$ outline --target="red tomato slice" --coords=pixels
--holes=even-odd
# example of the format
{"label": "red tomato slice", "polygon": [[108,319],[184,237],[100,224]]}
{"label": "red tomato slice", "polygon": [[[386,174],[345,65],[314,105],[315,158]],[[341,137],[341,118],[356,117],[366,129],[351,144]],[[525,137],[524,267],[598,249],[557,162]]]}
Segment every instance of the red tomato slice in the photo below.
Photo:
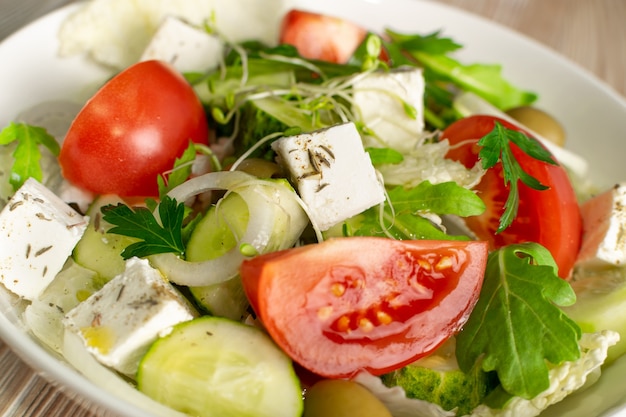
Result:
{"label": "red tomato slice", "polygon": [[283,19],[279,39],[280,43],[293,45],[304,58],[315,59],[338,63],[346,63],[367,35],[367,30],[347,20],[335,17],[299,10],[290,10]]}
{"label": "red tomato slice", "polygon": [[334,238],[320,244],[309,245],[256,257],[243,263],[240,272],[244,287],[253,308],[276,343],[301,366],[318,375],[334,378],[352,376],[362,370],[379,375],[401,367],[431,352],[462,327],[478,298],[486,265],[488,246],[486,242],[416,241],[402,241],[373,237]]}
{"label": "red tomato slice", "polygon": [[73,184],[96,194],[116,194],[122,196],[158,196],[157,175],[172,168],[176,157],[181,155],[191,140],[198,143],[208,143],[208,127],[203,107],[189,84],[178,72],[167,64],[157,61],[146,61],[134,65],[123,71],[106,83],[87,103],[74,120],[63,143],[59,158],[64,177]]}
{"label": "red tomato slice", "polygon": [[[559,267],[559,275],[563,278],[569,278],[580,247],[582,225],[579,207],[575,193],[564,168],[539,161],[527,155],[516,146],[512,145],[513,154],[523,169],[550,189],[542,191],[535,190],[521,183],[519,185],[519,196],[520,202],[517,216],[510,227],[497,235],[496,232],[509,190],[504,185],[502,166],[498,164],[487,172],[476,189],[488,208],[482,215],[467,218],[466,223],[479,239],[489,241],[492,249],[498,248],[508,244],[526,242],[538,242],[550,251]],[[448,139],[452,145],[459,145],[448,153],[447,157],[461,162],[467,167],[472,167],[478,160],[479,146],[475,143],[493,129],[497,121],[507,128],[521,130],[506,121],[490,116],[478,115],[459,120],[447,128],[442,134],[442,139]]]}

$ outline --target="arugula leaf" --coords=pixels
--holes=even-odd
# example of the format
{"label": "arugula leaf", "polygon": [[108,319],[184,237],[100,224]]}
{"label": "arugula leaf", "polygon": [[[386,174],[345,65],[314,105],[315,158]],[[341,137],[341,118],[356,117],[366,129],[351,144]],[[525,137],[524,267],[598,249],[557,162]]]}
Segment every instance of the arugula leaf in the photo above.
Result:
{"label": "arugula leaf", "polygon": [[496,121],[493,130],[478,141],[481,148],[479,155],[483,168],[488,169],[493,167],[501,160],[505,186],[509,188],[509,194],[504,206],[504,212],[501,217],[497,233],[501,232],[511,225],[517,214],[519,202],[518,180],[535,190],[544,190],[548,188],[533,177],[524,171],[513,154],[510,144],[516,144],[523,152],[536,159],[556,166],[551,154],[534,139],[519,131],[506,128]]}
{"label": "arugula leaf", "polygon": [[402,153],[396,150],[389,148],[384,148],[368,147],[364,150],[369,154],[371,162],[374,166],[378,165],[387,164],[396,164],[400,163],[405,159]]}
{"label": "arugula leaf", "polygon": [[60,151],[60,147],[55,138],[47,132],[44,128],[33,126],[23,123],[16,123],[12,122],[0,132],[0,145],[8,145],[16,141],[17,145],[13,153],[14,162],[10,172],[10,182],[14,190],[19,189],[28,178],[33,178],[39,181],[43,180],[43,174],[40,162],[41,158],[41,151],[38,145],[42,145],[50,151],[53,155],[58,156]]}
{"label": "arugula leaf", "polygon": [[445,78],[462,89],[474,92],[500,109],[505,110],[511,108],[530,104],[537,99],[537,94],[522,90],[509,83],[501,74],[501,65],[475,64],[465,65],[447,55],[461,47],[450,39],[439,37],[439,31],[426,36],[400,34],[390,30],[385,31],[392,42],[396,44],[401,49],[407,52],[420,64],[427,69]]}
{"label": "arugula leaf", "polygon": [[415,187],[411,189],[406,189],[400,185],[389,191],[389,198],[396,212],[407,212],[416,213],[420,211],[429,211],[438,215],[451,214],[463,217],[479,215],[483,213],[485,209],[485,204],[475,193],[460,186],[452,181],[435,184],[430,183],[430,181],[423,181]]}
{"label": "arugula leaf", "polygon": [[398,44],[403,48],[412,51],[421,51],[429,54],[440,55],[452,52],[462,48],[462,46],[451,39],[440,36],[442,32],[439,30],[426,35],[414,34],[402,34],[389,29],[387,29],[386,33],[391,36],[394,42]]}
{"label": "arugula leaf", "polygon": [[485,205],[477,195],[453,182],[432,184],[428,181],[424,181],[417,186],[412,188],[396,187],[388,192],[389,202],[392,207],[386,206],[381,214],[379,207],[374,207],[351,219],[344,224],[343,234],[350,236],[390,236],[397,239],[468,240],[467,236],[455,236],[447,234],[422,215],[429,213],[440,215],[450,214],[462,216],[479,215],[484,211]]}
{"label": "arugula leaf", "polygon": [[192,169],[192,164],[196,156],[196,151],[194,143],[190,141],[189,145],[181,156],[175,159],[173,169],[166,175],[159,175],[157,179],[159,194],[160,198],[164,196],[171,190],[186,181],[190,176]]}
{"label": "arugula leaf", "polygon": [[135,256],[144,257],[161,253],[174,253],[182,257],[184,250],[182,234],[182,229],[185,212],[185,203],[178,203],[169,196],[165,196],[158,205],[159,222],[151,210],[145,207],[137,207],[133,209],[123,204],[105,206],[101,210],[103,214],[103,220],[115,226],[107,232],[137,238],[141,240],[128,246],[122,253],[122,258],[127,259]]}
{"label": "arugula leaf", "polygon": [[536,243],[527,243],[504,247],[491,253],[488,259],[485,278],[479,299],[468,321],[456,338],[457,346],[456,355],[461,370],[468,371],[480,360],[484,371],[496,371],[504,390],[513,395],[531,399],[549,387],[549,371],[547,362],[557,364],[578,359],[580,355],[578,340],[581,336],[581,329],[558,307],[574,304],[576,296],[568,282],[558,277],[556,264],[548,250]]}

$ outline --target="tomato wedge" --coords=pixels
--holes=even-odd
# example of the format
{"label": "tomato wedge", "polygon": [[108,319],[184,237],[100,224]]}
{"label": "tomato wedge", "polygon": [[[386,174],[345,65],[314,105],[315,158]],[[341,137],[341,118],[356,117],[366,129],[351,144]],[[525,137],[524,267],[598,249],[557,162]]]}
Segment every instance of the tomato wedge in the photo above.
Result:
{"label": "tomato wedge", "polygon": [[279,39],[280,43],[293,45],[303,57],[310,59],[317,59],[337,63],[346,63],[366,36],[367,31],[355,23],[339,18],[296,9],[288,12],[283,19]]}
{"label": "tomato wedge", "polygon": [[[488,170],[476,189],[487,206],[487,210],[481,215],[467,218],[466,223],[479,239],[489,241],[492,249],[498,248],[508,244],[532,241],[541,244],[550,251],[559,267],[559,277],[569,278],[580,247],[582,226],[580,211],[576,196],[566,171],[562,166],[544,163],[529,156],[514,145],[511,145],[513,154],[523,169],[549,188],[543,192],[519,183],[519,203],[518,214],[512,225],[500,233],[496,233],[508,194],[508,189],[504,184],[502,168],[500,164]],[[449,126],[442,134],[442,139],[448,139],[452,145],[457,145],[448,153],[447,157],[459,161],[469,168],[477,163],[480,148],[477,144],[478,140],[493,130],[496,120],[508,129],[522,130],[507,122],[491,116],[478,115],[462,119]]]}
{"label": "tomato wedge", "polygon": [[486,265],[488,246],[486,242],[428,241],[403,241],[374,237],[331,238],[325,242],[258,256],[243,263],[240,272],[244,288],[253,308],[275,342],[302,367],[318,375],[331,378],[350,377],[363,370],[379,375],[401,367],[431,352],[460,329],[467,319],[478,298]]}
{"label": "tomato wedge", "polygon": [[127,68],[107,82],[86,104],[74,120],[63,143],[59,158],[64,177],[73,184],[96,194],[114,194],[122,196],[158,196],[157,176],[171,169],[176,158],[182,154],[191,142],[208,144],[208,127],[204,109],[192,88],[182,75],[168,64],[158,61],[144,61]]}

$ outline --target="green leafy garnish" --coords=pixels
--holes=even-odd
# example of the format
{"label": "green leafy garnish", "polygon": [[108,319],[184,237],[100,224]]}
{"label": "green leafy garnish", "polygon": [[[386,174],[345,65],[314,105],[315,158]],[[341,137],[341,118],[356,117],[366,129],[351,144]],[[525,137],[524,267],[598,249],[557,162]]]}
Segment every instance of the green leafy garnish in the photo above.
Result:
{"label": "green leafy garnish", "polygon": [[421,211],[429,211],[438,215],[452,214],[464,217],[478,215],[483,213],[485,209],[485,204],[475,193],[460,186],[453,181],[433,184],[428,181],[423,181],[417,186],[411,189],[406,189],[400,186],[389,191],[389,198],[396,212],[408,212],[415,213]]}
{"label": "green leafy garnish", "polygon": [[435,55],[444,55],[455,51],[463,47],[450,38],[443,37],[440,30],[425,35],[415,34],[402,34],[388,29],[386,33],[391,36],[393,42],[405,49],[411,51],[418,51]]}
{"label": "green leafy garnish", "polygon": [[445,233],[442,229],[433,224],[427,217],[429,213],[437,215],[445,215],[449,214],[463,217],[482,214],[485,209],[483,201],[474,193],[452,182],[433,184],[428,181],[424,181],[414,188],[407,188],[400,186],[390,190],[388,194],[389,205],[384,207],[381,214],[380,207],[373,207],[344,223],[342,233],[348,236],[386,236],[398,239],[466,240],[468,236],[456,236]]}
{"label": "green leafy garnish", "polygon": [[182,229],[185,212],[185,203],[178,203],[169,196],[165,196],[157,206],[160,222],[151,210],[145,207],[137,207],[133,209],[124,204],[110,205],[102,208],[103,220],[115,226],[107,232],[137,238],[141,240],[126,247],[122,253],[122,258],[127,259],[134,257],[144,257],[161,253],[174,253],[182,257],[184,250]]}
{"label": "green leafy garnish", "polygon": [[162,197],[168,193],[171,190],[184,182],[189,178],[192,170],[192,164],[196,156],[196,149],[194,143],[190,141],[189,145],[181,156],[175,160],[173,169],[167,175],[159,175],[157,179],[159,194]]}
{"label": "green leafy garnish", "polygon": [[484,371],[496,371],[503,389],[509,394],[529,399],[534,397],[549,387],[549,372],[548,363],[555,364],[578,359],[580,355],[578,340],[581,336],[581,329],[558,307],[572,305],[576,300],[575,294],[568,282],[558,277],[556,264],[548,250],[535,242],[503,247],[489,255],[484,282],[479,299],[468,321],[457,337],[457,358],[460,368],[467,372],[480,360]]}
{"label": "green leafy garnish", "polygon": [[375,166],[385,164],[396,164],[400,163],[405,159],[402,153],[396,150],[389,148],[382,148],[368,147],[364,150],[369,154],[371,162]]}
{"label": "green leafy garnish", "polygon": [[42,145],[50,151],[54,156],[58,156],[60,149],[59,145],[53,136],[48,133],[44,128],[33,126],[23,123],[16,123],[12,122],[0,132],[0,145],[8,145],[14,142],[17,144],[13,153],[14,162],[10,172],[10,182],[14,190],[19,189],[28,178],[33,178],[39,181],[43,180],[43,174],[40,162],[41,158],[41,150],[39,146]]}
{"label": "green leafy garnish", "polygon": [[482,147],[479,154],[483,168],[488,169],[493,167],[501,160],[505,186],[509,188],[509,192],[500,221],[497,233],[501,232],[511,225],[517,215],[519,204],[519,192],[518,187],[519,181],[536,190],[546,190],[546,186],[542,184],[535,178],[524,171],[513,154],[510,143],[517,145],[523,152],[540,161],[551,164],[556,165],[551,154],[534,139],[519,131],[509,129],[496,122],[493,130],[479,140],[478,144]]}
{"label": "green leafy garnish", "polygon": [[465,65],[448,55],[462,47],[449,38],[442,37],[439,31],[427,35],[411,34],[403,34],[387,29],[386,33],[390,39],[386,46],[393,45],[388,49],[392,59],[398,59],[402,64],[406,63],[406,58],[402,57],[403,53],[408,53],[420,65],[424,67],[427,84],[427,90],[443,82],[464,90],[471,91],[503,110],[530,104],[537,99],[537,94],[519,89],[508,82],[501,74],[501,69],[500,65],[478,64]]}

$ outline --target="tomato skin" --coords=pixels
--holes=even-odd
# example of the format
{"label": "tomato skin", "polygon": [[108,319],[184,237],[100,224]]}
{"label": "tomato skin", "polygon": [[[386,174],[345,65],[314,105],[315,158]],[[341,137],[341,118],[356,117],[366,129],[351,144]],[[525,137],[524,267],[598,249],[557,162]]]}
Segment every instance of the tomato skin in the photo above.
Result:
{"label": "tomato skin", "polygon": [[[559,268],[559,276],[566,279],[570,276],[581,244],[582,222],[578,202],[566,171],[562,166],[544,163],[527,155],[516,146],[512,145],[513,154],[523,169],[550,189],[542,191],[533,189],[519,182],[519,203],[518,215],[510,227],[496,235],[500,217],[509,191],[505,189],[501,164],[489,169],[479,184],[475,189],[486,204],[487,210],[481,215],[467,218],[466,223],[479,239],[489,241],[492,250],[509,244],[532,241],[538,243],[549,249]],[[459,161],[469,168],[477,162],[479,149],[478,140],[493,129],[497,121],[507,128],[517,130],[522,130],[507,122],[491,116],[478,115],[462,119],[449,126],[442,134],[441,138],[449,140],[452,145],[463,143],[449,151],[447,157]]]}
{"label": "tomato skin", "polygon": [[[244,287],[253,308],[275,342],[301,366],[318,375],[331,378],[350,377],[363,370],[379,375],[401,367],[431,352],[462,327],[478,298],[486,265],[488,246],[486,242],[426,241],[403,241],[374,237],[331,238],[325,242],[258,256],[243,263],[240,272]],[[450,259],[452,267],[445,267]]]}
{"label": "tomato skin", "polygon": [[63,143],[59,158],[64,177],[74,185],[96,194],[116,194],[122,196],[158,196],[156,176],[172,168],[176,157],[181,155],[191,140],[197,143],[208,143],[208,131],[207,120],[202,105],[189,84],[177,71],[164,62],[152,60],[138,63],[121,72],[104,85],[86,104],[74,120]]}
{"label": "tomato skin", "polygon": [[285,44],[289,44],[295,47],[302,56],[309,59],[315,59],[338,63],[346,63],[366,36],[368,31],[358,25],[347,20],[297,9],[292,9],[284,16],[281,26],[279,42]]}

